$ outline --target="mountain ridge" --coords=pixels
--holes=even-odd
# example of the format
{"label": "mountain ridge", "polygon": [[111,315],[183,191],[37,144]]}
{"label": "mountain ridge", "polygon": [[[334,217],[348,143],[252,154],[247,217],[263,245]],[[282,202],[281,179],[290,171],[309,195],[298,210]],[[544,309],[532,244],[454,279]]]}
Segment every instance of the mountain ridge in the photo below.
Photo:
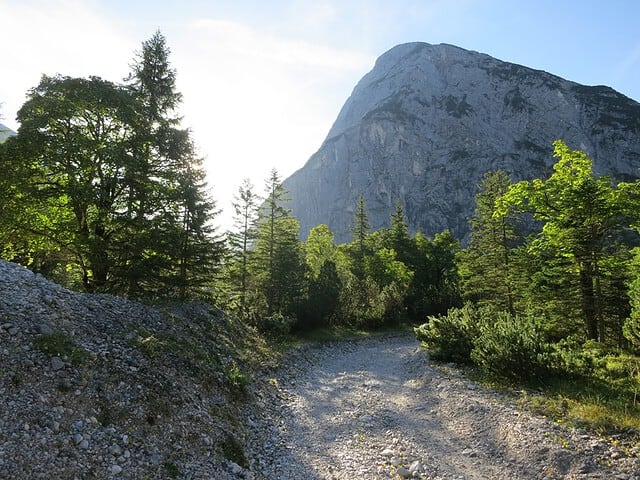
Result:
{"label": "mountain ridge", "polygon": [[310,228],[321,223],[327,223],[341,243],[350,239],[350,226],[358,195],[364,195],[372,229],[386,226],[396,201],[402,201],[410,229],[432,235],[447,228],[463,242],[469,234],[468,219],[472,214],[476,186],[487,170],[504,169],[514,181],[545,175],[554,163],[552,141],[562,139],[572,148],[586,151],[594,160],[594,172],[611,174],[616,180],[630,180],[638,177],[640,162],[640,104],[606,86],[585,86],[544,71],[496,59],[488,55],[446,44],[436,45],[413,42],[394,47],[379,57],[373,68],[357,83],[317,152],[311,156],[304,166],[283,182],[292,197],[291,208],[301,224],[301,236],[305,237]]}
{"label": "mountain ridge", "polygon": [[12,136],[16,135],[16,133],[12,130],[6,126],[1,123],[0,124],[0,143],[4,142],[6,139]]}

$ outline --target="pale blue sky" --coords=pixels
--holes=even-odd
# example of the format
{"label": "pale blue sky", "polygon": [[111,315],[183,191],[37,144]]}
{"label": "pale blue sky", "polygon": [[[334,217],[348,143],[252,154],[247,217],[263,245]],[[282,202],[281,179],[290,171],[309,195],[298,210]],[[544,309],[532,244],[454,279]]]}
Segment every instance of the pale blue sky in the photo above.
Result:
{"label": "pale blue sky", "polygon": [[184,95],[184,125],[191,128],[209,171],[213,195],[229,215],[228,202],[244,177],[250,177],[259,188],[269,169],[275,166],[284,177],[301,167],[320,145],[356,82],[371,69],[376,58],[394,45],[407,42],[448,43],[549,72],[580,83],[608,85],[636,100],[640,100],[640,1],[486,0],[224,0],[141,1],[129,0],[0,0],[0,32],[4,44],[0,81],[1,122],[12,128],[18,127],[14,119],[28,89],[36,85],[42,73],[78,76],[98,75],[117,82],[126,76],[135,50],[159,28],[172,51],[171,60],[178,73],[178,88]]}

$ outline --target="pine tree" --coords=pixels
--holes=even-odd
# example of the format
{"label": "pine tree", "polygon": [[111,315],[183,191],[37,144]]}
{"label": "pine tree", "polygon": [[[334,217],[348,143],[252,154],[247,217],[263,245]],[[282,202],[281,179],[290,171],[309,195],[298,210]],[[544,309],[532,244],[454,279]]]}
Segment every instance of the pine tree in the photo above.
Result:
{"label": "pine tree", "polygon": [[260,197],[254,192],[254,188],[249,179],[245,179],[239,189],[233,200],[234,216],[234,230],[228,233],[228,239],[230,247],[230,257],[227,263],[227,275],[232,298],[231,308],[237,311],[240,318],[247,318],[247,298],[249,293],[250,269],[249,263],[251,250],[254,246],[257,236],[256,226]]}
{"label": "pine tree", "polygon": [[287,200],[287,193],[282,185],[278,172],[274,169],[270,174],[265,184],[265,201],[259,213],[258,226],[258,237],[255,252],[254,270],[266,302],[266,315],[280,314],[287,316],[292,316],[301,299],[304,279],[304,262],[301,243],[298,239],[299,231],[299,223],[283,205]]}
{"label": "pine tree", "polygon": [[519,237],[517,231],[517,220],[514,214],[510,212],[500,215],[495,214],[496,203],[507,191],[512,182],[504,171],[487,172],[478,186],[479,190],[475,198],[476,206],[474,215],[470,221],[471,231],[469,246],[457,256],[462,276],[462,287],[464,299],[483,304],[491,304],[512,314],[515,314],[513,281],[511,269],[510,253]]}
{"label": "pine tree", "polygon": [[[162,34],[158,31],[148,40],[144,41],[127,80],[129,89],[139,108],[132,148],[134,160],[124,179],[128,196],[126,212],[128,239],[120,244],[120,264],[119,279],[128,295],[134,297],[164,295],[168,292],[179,297],[188,296],[198,284],[201,288],[220,254],[220,244],[210,224],[216,213],[214,204],[205,192],[204,173],[189,131],[178,127],[182,119],[175,114],[183,96],[176,89],[176,72],[169,64],[170,51]],[[208,247],[211,251],[205,254]]]}

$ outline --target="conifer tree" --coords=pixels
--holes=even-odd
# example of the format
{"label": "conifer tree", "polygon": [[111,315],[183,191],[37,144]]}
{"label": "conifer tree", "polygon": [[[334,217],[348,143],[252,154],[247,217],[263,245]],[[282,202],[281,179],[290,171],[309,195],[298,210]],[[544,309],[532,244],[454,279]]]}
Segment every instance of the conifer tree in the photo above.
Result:
{"label": "conifer tree", "polygon": [[491,304],[514,315],[514,289],[512,283],[510,253],[519,237],[517,231],[517,220],[514,214],[508,211],[502,215],[495,214],[496,203],[507,191],[512,182],[504,171],[499,170],[486,173],[478,187],[479,189],[475,199],[476,206],[474,215],[470,221],[471,231],[469,246],[459,253],[458,257],[462,278],[462,288],[465,299],[482,304]]}
{"label": "conifer tree", "polygon": [[[585,332],[588,339],[603,341],[606,335],[605,284],[602,280],[608,277],[606,265],[620,249],[619,234],[628,224],[627,214],[630,210],[630,194],[636,195],[623,185],[614,186],[608,176],[594,177],[591,159],[582,151],[572,151],[563,141],[555,141],[554,156],[559,159],[553,167],[553,174],[545,180],[522,181],[510,186],[507,192],[498,203],[497,214],[503,214],[512,206],[531,212],[534,218],[542,223],[542,231],[529,246],[529,253],[548,255],[563,259],[570,266],[556,273],[577,285],[576,292],[557,292],[565,299],[578,298]],[[621,329],[621,321],[615,320],[617,330]],[[620,282],[606,282],[613,286]],[[616,337],[620,337],[620,332],[616,332]]]}
{"label": "conifer tree", "polygon": [[370,229],[364,196],[359,195],[357,207],[354,216],[352,231],[353,238],[352,243],[353,273],[358,283],[362,284],[365,280],[366,271],[365,266],[365,260],[367,253],[367,249],[366,240]]}
{"label": "conifer tree", "polygon": [[258,222],[258,237],[256,245],[254,269],[261,286],[261,290],[266,302],[266,315],[280,314],[287,316],[295,315],[295,309],[301,299],[304,277],[304,262],[301,243],[298,239],[299,229],[299,223],[284,206],[287,200],[287,193],[282,184],[277,170],[273,169],[270,174],[265,184],[265,202],[260,210]]}
{"label": "conifer tree", "polygon": [[[133,64],[131,73],[127,80],[129,89],[139,108],[132,145],[133,160],[124,180],[128,197],[126,213],[128,240],[120,243],[120,281],[125,284],[122,288],[132,297],[163,295],[178,284],[177,295],[182,298],[191,288],[190,283],[203,284],[206,273],[215,263],[220,254],[220,244],[210,223],[216,213],[214,204],[205,192],[204,173],[189,131],[179,128],[181,118],[175,114],[183,96],[176,90],[176,71],[170,67],[169,57],[170,51],[162,34],[158,30],[149,40],[145,41]],[[208,247],[211,255],[204,255]]]}
{"label": "conifer tree", "polygon": [[228,233],[228,240],[230,247],[230,254],[227,266],[227,276],[231,293],[231,308],[236,311],[241,318],[247,318],[247,300],[249,293],[250,272],[249,263],[251,250],[254,246],[257,236],[257,220],[260,197],[254,192],[254,188],[249,179],[245,179],[233,199],[234,219],[234,230]]}

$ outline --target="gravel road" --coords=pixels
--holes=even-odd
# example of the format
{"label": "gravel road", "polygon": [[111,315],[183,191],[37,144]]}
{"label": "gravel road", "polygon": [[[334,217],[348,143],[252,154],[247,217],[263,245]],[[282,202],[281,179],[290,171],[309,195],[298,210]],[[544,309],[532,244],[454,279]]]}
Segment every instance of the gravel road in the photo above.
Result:
{"label": "gravel road", "polygon": [[260,418],[248,418],[256,433],[251,468],[257,479],[377,479],[400,478],[442,479],[640,479],[640,452],[618,449],[610,442],[578,430],[568,429],[549,420],[522,412],[505,396],[465,380],[452,366],[431,363],[426,353],[410,334],[339,343],[294,352],[270,383],[278,387],[263,396],[265,412]]}

